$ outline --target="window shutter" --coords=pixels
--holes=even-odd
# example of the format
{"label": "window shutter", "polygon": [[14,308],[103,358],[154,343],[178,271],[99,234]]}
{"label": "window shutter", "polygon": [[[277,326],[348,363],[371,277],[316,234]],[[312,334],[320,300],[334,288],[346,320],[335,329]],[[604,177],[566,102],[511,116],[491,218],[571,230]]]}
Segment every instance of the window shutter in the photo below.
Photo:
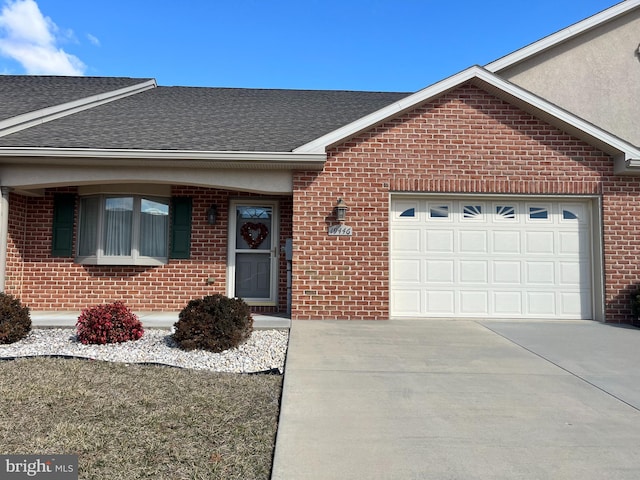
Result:
{"label": "window shutter", "polygon": [[174,197],[172,200],[172,216],[171,245],[170,258],[177,259],[190,259],[191,220],[192,214],[192,199],[187,197]]}
{"label": "window shutter", "polygon": [[52,248],[51,256],[58,257],[69,257],[73,255],[73,238],[75,211],[75,195],[71,194],[54,194],[53,211]]}

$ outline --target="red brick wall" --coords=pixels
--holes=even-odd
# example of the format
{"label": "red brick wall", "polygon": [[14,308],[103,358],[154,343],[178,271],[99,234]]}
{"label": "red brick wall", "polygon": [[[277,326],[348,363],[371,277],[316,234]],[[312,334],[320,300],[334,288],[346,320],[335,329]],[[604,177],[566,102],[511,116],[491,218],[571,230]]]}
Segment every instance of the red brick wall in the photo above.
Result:
{"label": "red brick wall", "polygon": [[[294,177],[294,262],[293,319],[386,319],[389,315],[388,211],[390,192],[405,192],[540,194],[583,194],[602,195],[606,289],[607,321],[629,321],[629,291],[640,273],[634,250],[640,242],[640,178],[614,177],[612,160],[602,152],[469,84],[329,150],[324,172],[298,172]],[[327,227],[334,223],[333,208],[340,195],[349,206],[347,224],[353,227],[353,237],[329,237]]]}
{"label": "red brick wall", "polygon": [[[54,191],[47,191],[44,197],[35,198],[12,194],[10,198],[9,233],[6,291],[21,298],[32,310],[77,310],[100,303],[121,300],[134,310],[165,311],[179,310],[192,298],[226,291],[227,232],[229,199],[237,197],[247,197],[251,194],[192,187],[173,187],[172,195],[193,197],[193,204],[191,258],[187,260],[170,260],[167,265],[154,267],[132,266],[96,266],[75,264],[72,258],[51,258],[51,228]],[[291,235],[291,197],[279,198],[281,213],[281,243]],[[255,311],[284,311],[286,307],[286,261],[281,256],[279,292],[279,308],[261,307]],[[206,211],[213,204],[218,205],[218,223],[213,226],[206,224]],[[216,279],[212,285],[206,284],[209,277]],[[55,192],[76,190],[69,188]]]}
{"label": "red brick wall", "polygon": [[[614,176],[612,161],[607,155],[473,86],[466,86],[375,128],[330,150],[324,171],[294,173],[294,197],[281,197],[281,245],[289,235],[294,239],[293,319],[386,319],[389,315],[388,209],[391,192],[481,193],[574,195],[596,195],[602,198],[606,313],[608,322],[630,322],[629,297],[637,282],[640,269],[636,253],[640,238],[640,178]],[[53,191],[38,199],[11,194],[6,291],[18,296],[34,310],[75,310],[106,301],[123,300],[135,310],[178,310],[193,297],[225,291],[228,199],[249,194],[191,187],[173,187],[173,194],[194,197],[192,259],[172,261],[161,267],[113,267],[77,265],[72,260],[50,257]],[[341,195],[349,206],[347,224],[353,227],[352,237],[329,237],[326,229],[334,223],[333,208]],[[286,263],[281,255],[279,293],[279,310],[286,309]],[[205,223],[205,211],[213,202],[219,206],[219,223],[212,227]],[[206,285],[208,276],[217,279],[213,285]]]}
{"label": "red brick wall", "polygon": [[[10,287],[13,285],[19,285],[22,281],[22,276],[24,271],[23,252],[23,247],[25,244],[25,238],[27,230],[27,197],[10,194],[10,212],[8,220],[8,232],[6,268],[6,292],[16,294],[18,293]],[[43,223],[46,220],[40,219],[34,219],[33,224]],[[31,221],[29,223],[31,228]]]}

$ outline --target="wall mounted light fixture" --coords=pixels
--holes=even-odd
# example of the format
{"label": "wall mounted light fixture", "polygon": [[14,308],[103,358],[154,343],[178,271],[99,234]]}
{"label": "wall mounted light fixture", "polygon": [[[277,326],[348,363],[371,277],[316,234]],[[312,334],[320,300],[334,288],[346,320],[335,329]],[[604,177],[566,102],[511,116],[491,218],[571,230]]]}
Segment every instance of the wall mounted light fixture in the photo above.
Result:
{"label": "wall mounted light fixture", "polygon": [[211,206],[207,211],[207,223],[210,225],[215,225],[217,221],[217,213],[218,215],[217,206],[215,205],[211,205]]}
{"label": "wall mounted light fixture", "polygon": [[337,201],[335,209],[336,219],[337,221],[341,222],[345,221],[348,208],[347,205],[341,197]]}

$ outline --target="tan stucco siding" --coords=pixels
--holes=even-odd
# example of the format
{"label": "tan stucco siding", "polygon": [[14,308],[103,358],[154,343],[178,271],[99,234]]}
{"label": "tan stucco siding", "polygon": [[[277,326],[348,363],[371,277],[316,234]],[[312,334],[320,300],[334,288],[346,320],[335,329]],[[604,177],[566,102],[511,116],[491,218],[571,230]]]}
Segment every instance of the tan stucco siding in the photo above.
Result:
{"label": "tan stucco siding", "polygon": [[621,17],[506,69],[496,72],[504,78],[530,91],[635,145],[640,147],[640,129],[637,121],[640,108],[640,56],[638,52],[640,44],[640,8]]}

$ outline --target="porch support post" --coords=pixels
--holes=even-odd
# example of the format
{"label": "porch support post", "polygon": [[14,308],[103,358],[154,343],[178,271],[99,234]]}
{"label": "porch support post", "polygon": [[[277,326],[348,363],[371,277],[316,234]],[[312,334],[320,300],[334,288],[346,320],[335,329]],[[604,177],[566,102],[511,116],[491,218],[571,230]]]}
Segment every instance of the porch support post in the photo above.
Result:
{"label": "porch support post", "polygon": [[1,196],[0,199],[0,291],[4,292],[5,288],[7,252],[8,244],[8,227],[9,205],[9,195],[12,188],[6,187],[0,187]]}

